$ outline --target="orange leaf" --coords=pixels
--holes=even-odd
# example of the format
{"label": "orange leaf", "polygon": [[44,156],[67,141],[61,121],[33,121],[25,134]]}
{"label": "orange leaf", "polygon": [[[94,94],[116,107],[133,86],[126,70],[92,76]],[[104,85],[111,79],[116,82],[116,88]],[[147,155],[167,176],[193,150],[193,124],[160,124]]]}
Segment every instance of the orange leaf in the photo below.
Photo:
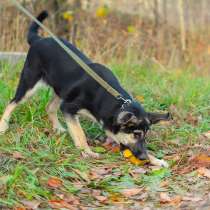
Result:
{"label": "orange leaf", "polygon": [[120,152],[120,146],[118,145],[114,146],[113,146],[111,150],[111,152],[116,153]]}
{"label": "orange leaf", "polygon": [[144,96],[138,95],[135,97],[138,101],[143,102],[144,100]]}
{"label": "orange leaf", "polygon": [[177,195],[178,196],[173,197],[170,203],[170,204],[174,205],[178,205],[182,200],[181,196]]}
{"label": "orange leaf", "polygon": [[109,200],[113,202],[123,202],[124,200],[124,199],[121,195],[117,193],[114,193],[109,196]]}
{"label": "orange leaf", "polygon": [[206,165],[206,167],[210,166],[210,157],[206,154],[201,154],[193,158],[191,162],[193,163],[194,161],[194,163],[203,167],[205,167]]}
{"label": "orange leaf", "polygon": [[49,205],[53,208],[58,208],[56,209],[65,208],[72,210],[70,209],[75,209],[71,206],[73,205],[68,204],[66,201],[62,200],[52,200],[48,201]]}
{"label": "orange leaf", "polygon": [[49,178],[47,183],[48,185],[49,186],[53,188],[57,188],[63,185],[61,184],[63,183],[62,180],[58,179],[60,178],[54,177],[50,177],[52,178]]}
{"label": "orange leaf", "polygon": [[160,195],[160,203],[164,204],[167,203],[171,202],[171,198],[169,197],[168,193],[161,192]]}
{"label": "orange leaf", "polygon": [[197,171],[199,175],[204,176],[208,178],[210,178],[210,170],[204,167],[202,167],[197,170]]}

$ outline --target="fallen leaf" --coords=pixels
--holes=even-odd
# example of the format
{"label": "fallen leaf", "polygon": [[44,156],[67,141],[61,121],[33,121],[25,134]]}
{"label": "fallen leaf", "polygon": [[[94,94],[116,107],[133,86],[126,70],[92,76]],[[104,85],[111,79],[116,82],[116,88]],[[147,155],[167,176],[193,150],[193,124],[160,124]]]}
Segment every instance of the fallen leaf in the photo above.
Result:
{"label": "fallen leaf", "polygon": [[92,168],[90,172],[89,173],[88,177],[92,180],[104,178],[104,176],[112,173],[112,169],[113,167],[111,166],[109,167],[104,167],[96,168]]}
{"label": "fallen leaf", "polygon": [[145,193],[141,193],[140,195],[133,196],[132,199],[140,201],[146,201],[148,197],[149,197],[148,192],[143,192]]}
{"label": "fallen leaf", "polygon": [[12,154],[13,158],[18,159],[25,159],[25,158],[22,153],[21,153],[17,151],[15,151],[14,153],[13,151],[13,156]]}
{"label": "fallen leaf", "polygon": [[50,178],[49,178],[47,183],[49,187],[56,188],[61,187],[63,182],[61,182],[63,181],[56,177],[52,177]]}
{"label": "fallen leaf", "polygon": [[207,138],[210,139],[210,131],[209,131],[205,133],[202,134]]}
{"label": "fallen leaf", "polygon": [[14,210],[26,210],[26,208],[24,207],[15,207]]}
{"label": "fallen leaf", "polygon": [[182,199],[182,201],[186,201],[197,202],[203,200],[199,197],[194,197],[188,196],[184,196]]}
{"label": "fallen leaf", "polygon": [[198,174],[205,177],[210,178],[210,170],[204,167],[199,167],[201,168],[197,169]]}
{"label": "fallen leaf", "polygon": [[120,146],[118,145],[116,145],[112,147],[111,152],[116,153],[120,152]]}
{"label": "fallen leaf", "polygon": [[182,168],[181,169],[179,172],[180,174],[184,174],[187,173],[192,172],[192,171],[202,167],[207,168],[209,168],[210,166],[210,156],[208,155],[208,151],[207,153],[202,153],[193,157],[191,157],[188,161],[188,163],[186,167]]}
{"label": "fallen leaf", "polygon": [[108,199],[113,202],[123,202],[124,201],[124,197],[118,193],[114,193],[110,195]]}
{"label": "fallen leaf", "polygon": [[143,168],[139,167],[137,168],[133,170],[132,169],[132,173],[139,174],[145,174],[147,171]]}
{"label": "fallen leaf", "polygon": [[66,202],[67,201],[61,200],[51,200],[47,202],[49,203],[49,205],[53,208],[58,209],[62,208],[66,208],[70,210],[75,210],[76,208]]}
{"label": "fallen leaf", "polygon": [[101,195],[101,191],[99,190],[92,190],[91,194],[94,196],[98,196]]}
{"label": "fallen leaf", "polygon": [[169,193],[161,192],[160,195],[160,203],[163,204],[174,205],[178,205],[181,201],[182,200],[181,196],[170,197],[168,194]]}
{"label": "fallen leaf", "polygon": [[178,205],[182,200],[181,196],[177,195],[178,196],[173,197],[170,203],[172,205]]}
{"label": "fallen leaf", "polygon": [[168,193],[162,192],[160,194],[160,203],[163,204],[171,202],[171,198],[169,197]]}
{"label": "fallen leaf", "polygon": [[199,117],[195,116],[193,116],[193,115],[189,113],[190,114],[187,114],[186,118],[184,120],[188,123],[195,126],[197,125],[199,121]]}
{"label": "fallen leaf", "polygon": [[125,189],[121,191],[121,194],[125,196],[125,197],[129,197],[139,194],[141,192],[142,192],[143,189],[141,188],[132,188],[128,189]]}
{"label": "fallen leaf", "polygon": [[151,208],[149,207],[145,207],[141,210],[151,210]]}
{"label": "fallen leaf", "polygon": [[41,202],[36,200],[26,201],[28,200],[22,200],[21,203],[28,209],[34,209],[32,210],[38,209],[39,206]]}
{"label": "fallen leaf", "polygon": [[89,175],[90,180],[93,180],[101,178],[101,176],[97,173],[95,172],[97,171],[91,171],[90,170]]}
{"label": "fallen leaf", "polygon": [[98,195],[99,196],[94,196],[97,200],[103,203],[103,202],[107,201],[108,198],[104,196]]}
{"label": "fallen leaf", "polygon": [[174,154],[172,155],[167,155],[163,158],[166,160],[171,160],[176,161],[180,160],[180,155],[178,154]]}
{"label": "fallen leaf", "polygon": [[139,102],[144,102],[144,96],[138,95],[135,97]]}
{"label": "fallen leaf", "polygon": [[168,187],[169,185],[169,181],[163,181],[160,183],[160,187]]}
{"label": "fallen leaf", "polygon": [[134,179],[138,179],[140,174],[145,174],[147,171],[144,169],[140,167],[141,168],[137,168],[133,170],[130,170],[129,173]]}
{"label": "fallen leaf", "polygon": [[120,145],[116,144],[112,138],[108,137],[102,145],[105,149],[115,153],[120,152]]}
{"label": "fallen leaf", "polygon": [[71,204],[75,206],[80,205],[80,203],[78,197],[71,195],[66,195],[63,200],[67,202],[69,204]]}
{"label": "fallen leaf", "polygon": [[209,167],[210,165],[210,156],[209,156],[206,154],[201,154],[193,158],[190,162],[193,164],[194,163],[196,165],[198,165],[202,167]]}
{"label": "fallen leaf", "polygon": [[87,174],[85,173],[87,172],[83,172],[79,170],[74,168],[74,170],[72,167],[72,170],[84,180],[88,183],[90,182],[90,180]]}

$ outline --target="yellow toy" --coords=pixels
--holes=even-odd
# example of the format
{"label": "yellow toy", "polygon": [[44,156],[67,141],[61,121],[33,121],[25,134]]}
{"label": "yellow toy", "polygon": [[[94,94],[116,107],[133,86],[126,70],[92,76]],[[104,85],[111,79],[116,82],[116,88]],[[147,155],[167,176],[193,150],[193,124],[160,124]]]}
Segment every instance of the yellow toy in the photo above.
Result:
{"label": "yellow toy", "polygon": [[140,160],[135,157],[129,149],[125,149],[123,152],[123,156],[128,159],[129,159],[129,160],[132,164],[139,165],[144,165],[150,161],[148,160]]}

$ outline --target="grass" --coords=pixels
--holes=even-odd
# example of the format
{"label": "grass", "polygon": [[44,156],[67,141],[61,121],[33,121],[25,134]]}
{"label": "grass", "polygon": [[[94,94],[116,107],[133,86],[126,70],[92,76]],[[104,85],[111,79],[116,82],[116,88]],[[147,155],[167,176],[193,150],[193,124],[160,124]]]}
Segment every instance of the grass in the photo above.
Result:
{"label": "grass", "polygon": [[[169,191],[173,193],[183,193],[189,191],[188,186],[182,177],[174,176],[172,168],[175,161],[171,160],[171,169],[161,169],[154,172],[151,171],[145,175],[131,176],[130,171],[136,169],[136,167],[126,162],[119,153],[106,152],[97,144],[93,143],[93,150],[101,152],[103,157],[101,160],[85,159],[81,158],[79,152],[74,146],[68,133],[61,134],[57,134],[53,131],[46,114],[45,109],[47,103],[51,97],[51,91],[47,88],[39,91],[37,95],[27,102],[19,106],[11,118],[9,131],[4,135],[0,135],[0,207],[5,208],[10,208],[21,205],[22,200],[40,200],[42,208],[47,209],[51,209],[47,201],[55,198],[59,194],[72,194],[79,197],[84,205],[93,204],[97,203],[91,193],[84,193],[83,190],[88,188],[89,192],[95,189],[99,190],[113,201],[113,196],[121,190],[125,188],[138,186],[147,187],[151,193],[160,191],[159,183],[166,178],[173,181],[170,186]],[[145,108],[150,111],[160,111],[171,110],[175,121],[169,125],[160,124],[153,127],[148,142],[149,149],[152,150],[157,157],[161,158],[169,154],[178,153],[188,146],[200,143],[199,135],[209,130],[210,120],[210,109],[209,105],[210,97],[210,86],[209,77],[199,76],[193,69],[179,70],[171,70],[159,69],[156,65],[146,62],[142,64],[126,61],[120,64],[114,61],[109,64],[122,83],[137,99],[141,101]],[[21,62],[14,66],[4,62],[0,64],[0,88],[1,92],[0,99],[0,113],[1,115],[9,100],[13,97],[23,63]],[[81,121],[89,138],[94,139],[104,135],[103,131],[95,124],[85,121]],[[111,176],[102,176],[98,179],[91,179],[89,175],[94,168],[96,170],[106,166],[111,168]],[[51,189],[47,184],[48,179],[55,176],[60,178],[63,182],[62,188]],[[14,152],[21,154],[21,157],[15,157]],[[63,117],[60,114],[60,119],[64,125]],[[78,183],[83,186],[82,190],[78,187]],[[177,185],[176,186],[176,180],[183,184]],[[184,152],[182,156],[184,159]]]}

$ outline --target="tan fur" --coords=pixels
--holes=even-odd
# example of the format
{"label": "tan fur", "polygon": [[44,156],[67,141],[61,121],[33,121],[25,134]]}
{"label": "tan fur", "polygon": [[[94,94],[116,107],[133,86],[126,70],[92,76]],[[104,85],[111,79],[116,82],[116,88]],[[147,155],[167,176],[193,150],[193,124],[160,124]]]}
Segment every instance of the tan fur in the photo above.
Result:
{"label": "tan fur", "polygon": [[9,127],[9,121],[12,113],[16,107],[19,103],[23,102],[30,97],[42,86],[43,86],[44,83],[41,79],[40,81],[36,83],[36,84],[32,89],[28,90],[23,98],[17,103],[13,102],[8,105],[5,110],[2,116],[0,123],[0,133],[4,133]]}
{"label": "tan fur", "polygon": [[35,84],[33,88],[28,90],[25,95],[21,100],[20,103],[23,103],[24,102],[32,96],[37,92],[37,90],[46,85],[46,83],[42,80],[39,81]]}
{"label": "tan fur", "polygon": [[126,145],[127,144],[135,144],[137,140],[134,138],[134,134],[130,133],[132,134],[128,134],[120,132],[116,134],[115,134],[108,130],[105,131],[107,136],[113,139],[113,140],[119,144],[121,143]]}
{"label": "tan fur", "polygon": [[96,118],[87,110],[85,109],[83,109],[79,111],[78,114],[78,115],[88,119],[94,122],[97,122]]}
{"label": "tan fur", "polygon": [[50,101],[48,105],[46,111],[47,109],[48,116],[51,122],[52,122],[53,128],[53,129],[58,131],[60,132],[64,132],[65,130],[60,123],[58,119],[57,112],[58,109],[60,105],[61,101],[61,99],[56,95],[54,95],[53,99]]}
{"label": "tan fur", "polygon": [[[121,143],[127,145],[125,144],[129,144],[136,143],[136,141],[133,134],[128,134],[122,133],[114,134],[111,132],[107,130],[106,131],[106,135],[111,138],[119,144]],[[157,166],[164,167],[168,167],[168,163],[166,161],[155,158],[153,155],[148,154],[149,159],[151,164]]]}
{"label": "tan fur", "polygon": [[97,153],[92,152],[89,146],[88,146],[86,137],[84,132],[80,124],[79,119],[76,115],[75,117],[71,116],[67,115],[68,116],[65,116],[66,121],[69,132],[74,142],[76,147],[80,149],[84,150],[83,154],[85,157],[90,156],[96,158],[99,156]]}
{"label": "tan fur", "polygon": [[9,125],[8,127],[9,120],[11,116],[12,111],[14,110],[17,105],[17,104],[12,102],[12,103],[9,104],[6,108],[2,116],[0,123],[0,133],[3,133],[8,129]]}

